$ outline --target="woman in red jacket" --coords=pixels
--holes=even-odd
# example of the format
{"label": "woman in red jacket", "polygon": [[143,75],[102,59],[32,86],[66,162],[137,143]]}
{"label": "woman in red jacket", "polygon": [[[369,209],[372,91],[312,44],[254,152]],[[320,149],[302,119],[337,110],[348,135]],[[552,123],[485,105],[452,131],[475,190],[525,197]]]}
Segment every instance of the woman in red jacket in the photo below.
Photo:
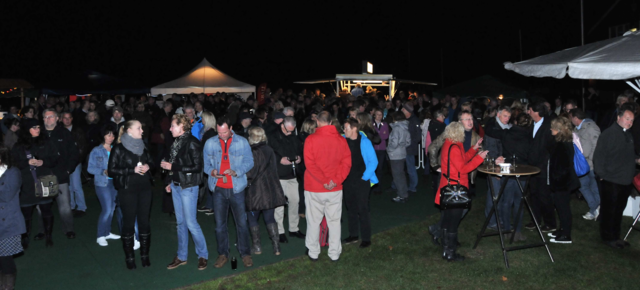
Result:
{"label": "woman in red jacket", "polygon": [[[465,153],[463,145],[465,141],[464,126],[459,122],[452,122],[446,128],[443,134],[445,142],[441,150],[441,167],[442,173],[439,188],[440,190],[449,183],[445,175],[450,176],[450,182],[453,184],[459,183],[467,188],[469,184],[468,179],[468,174],[478,167],[484,160],[488,151],[477,152],[480,145],[476,144]],[[460,208],[454,209],[447,209],[443,211],[444,213],[442,227],[444,231],[444,238],[443,245],[444,249],[443,258],[449,261],[463,261],[464,257],[459,255],[455,252],[457,245],[457,231],[464,209]],[[440,204],[440,195],[436,194],[435,204]],[[450,162],[449,166],[446,165]]]}

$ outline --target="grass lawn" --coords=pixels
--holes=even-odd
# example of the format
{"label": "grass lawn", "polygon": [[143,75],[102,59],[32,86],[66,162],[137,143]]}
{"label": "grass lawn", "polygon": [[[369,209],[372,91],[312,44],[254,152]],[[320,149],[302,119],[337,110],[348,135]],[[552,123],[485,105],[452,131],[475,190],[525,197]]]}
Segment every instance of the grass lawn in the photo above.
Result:
{"label": "grass lawn", "polygon": [[[374,235],[372,241],[373,245],[366,249],[360,249],[355,245],[344,246],[339,263],[331,262],[326,255],[327,248],[323,248],[318,262],[311,262],[307,257],[303,256],[235,275],[190,286],[184,289],[517,289],[640,289],[638,274],[640,269],[640,232],[634,231],[629,238],[632,246],[623,250],[611,249],[600,242],[598,222],[586,221],[581,217],[588,209],[584,201],[572,200],[574,226],[572,235],[573,241],[571,245],[549,244],[556,263],[551,262],[544,247],[509,252],[510,269],[505,268],[497,236],[484,238],[476,250],[471,249],[484,219],[484,195],[474,201],[474,207],[462,222],[459,232],[462,246],[458,251],[468,259],[459,263],[449,263],[441,259],[441,250],[430,242],[427,227],[439,218],[438,214],[430,216],[426,220],[402,226]],[[534,232],[524,230],[527,237],[526,243],[539,241]],[[633,219],[624,217],[622,230],[625,234]],[[529,221],[528,214],[525,213],[525,223]],[[269,250],[261,255],[271,255]]]}

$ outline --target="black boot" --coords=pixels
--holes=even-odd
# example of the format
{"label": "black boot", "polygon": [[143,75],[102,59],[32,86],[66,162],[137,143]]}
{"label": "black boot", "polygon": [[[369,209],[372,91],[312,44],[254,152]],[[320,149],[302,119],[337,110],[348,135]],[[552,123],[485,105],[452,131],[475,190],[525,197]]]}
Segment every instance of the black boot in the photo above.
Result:
{"label": "black boot", "polygon": [[126,236],[123,235],[121,239],[122,239],[124,252],[125,252],[125,259],[127,267],[129,270],[136,269],[135,259],[134,248],[133,250],[134,240],[134,235]]}
{"label": "black boot", "polygon": [[280,255],[280,246],[277,223],[272,223],[267,225],[267,228],[269,236],[272,242],[273,250],[274,254],[276,255]]}
{"label": "black boot", "polygon": [[444,244],[445,242],[445,249],[443,258],[444,258],[449,262],[464,261],[464,257],[456,253],[457,245],[457,232],[451,233],[449,233],[445,231],[444,240],[445,238]]}
{"label": "black boot", "polygon": [[250,228],[250,232],[252,237],[252,248],[251,250],[252,254],[259,255],[261,254],[261,243],[260,239],[259,226],[255,226]]}
{"label": "black boot", "polygon": [[150,243],[150,233],[146,234],[139,234],[140,242],[140,250],[141,262],[143,267],[149,267],[150,265],[149,255]]}
{"label": "black boot", "polygon": [[33,221],[29,220],[25,220],[26,232],[22,234],[22,236],[21,243],[24,250],[28,249],[30,237],[31,222]]}
{"label": "black boot", "polygon": [[45,243],[46,247],[52,247],[53,245],[52,237],[53,225],[54,220],[53,216],[49,216],[51,217],[43,217],[44,228],[45,232]]}
{"label": "black boot", "polygon": [[442,246],[440,240],[441,240],[440,231],[437,231],[436,229],[437,225],[432,225],[428,227],[429,234],[432,236],[432,243],[437,246]]}

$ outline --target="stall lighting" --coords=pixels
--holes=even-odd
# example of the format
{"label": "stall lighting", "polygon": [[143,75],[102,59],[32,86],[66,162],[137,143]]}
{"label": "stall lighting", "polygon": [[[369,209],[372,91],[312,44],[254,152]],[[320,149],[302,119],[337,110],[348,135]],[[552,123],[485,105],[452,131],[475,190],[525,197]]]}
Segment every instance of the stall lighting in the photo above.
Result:
{"label": "stall lighting", "polygon": [[369,80],[371,81],[363,80],[354,80],[351,82],[358,83],[383,83],[383,81],[373,81]]}

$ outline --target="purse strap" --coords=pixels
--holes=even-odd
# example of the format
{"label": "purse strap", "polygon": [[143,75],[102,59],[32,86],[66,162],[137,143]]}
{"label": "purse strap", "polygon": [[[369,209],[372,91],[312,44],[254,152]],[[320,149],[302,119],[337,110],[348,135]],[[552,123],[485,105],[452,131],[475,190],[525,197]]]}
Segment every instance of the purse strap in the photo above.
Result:
{"label": "purse strap", "polygon": [[[447,157],[448,158],[447,163],[447,173],[449,174],[443,174],[447,179],[448,185],[450,185],[450,163],[451,155],[450,155],[452,147],[455,145],[453,144],[449,147]],[[458,180],[453,179],[456,183],[460,184],[460,172],[458,172]]]}

